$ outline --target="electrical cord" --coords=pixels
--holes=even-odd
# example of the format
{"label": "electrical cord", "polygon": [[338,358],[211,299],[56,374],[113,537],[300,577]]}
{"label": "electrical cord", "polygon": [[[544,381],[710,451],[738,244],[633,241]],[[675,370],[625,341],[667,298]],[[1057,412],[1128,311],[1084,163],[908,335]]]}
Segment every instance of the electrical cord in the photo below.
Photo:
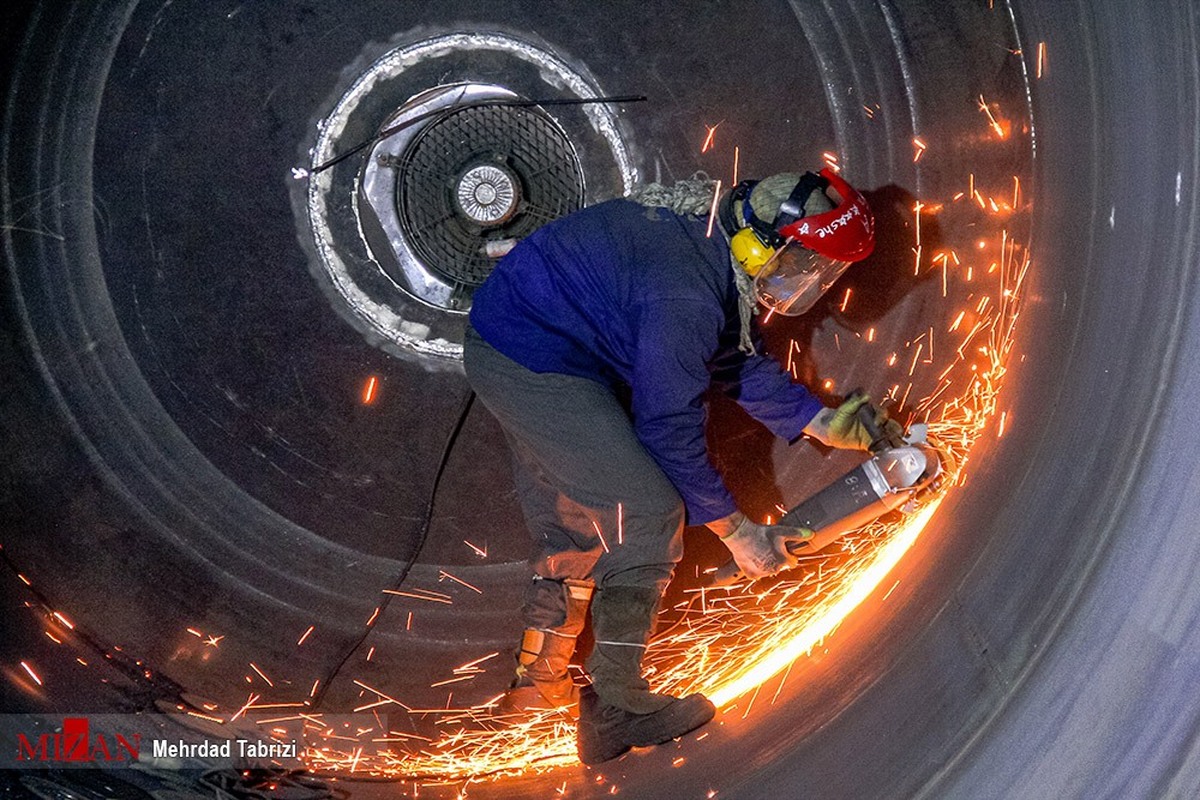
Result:
{"label": "electrical cord", "polygon": [[309,170],[309,175],[314,176],[347,159],[366,148],[405,129],[434,117],[446,116],[469,108],[490,107],[524,107],[599,104],[610,104],[645,101],[648,97],[641,95],[618,95],[592,98],[552,98],[537,100],[491,100],[469,103],[447,109],[440,108],[423,113],[383,130],[374,136],[333,157]]}
{"label": "electrical cord", "polygon": [[[473,405],[476,396],[473,390],[468,389],[454,424],[447,437],[434,475],[416,547],[389,589],[396,592],[403,585],[426,544],[434,513],[439,488],[451,453]],[[394,595],[387,592],[379,606],[379,610],[329,673],[322,679],[318,693],[312,698],[312,707],[314,711],[319,707],[333,681],[353,655],[363,644],[385,613]]]}

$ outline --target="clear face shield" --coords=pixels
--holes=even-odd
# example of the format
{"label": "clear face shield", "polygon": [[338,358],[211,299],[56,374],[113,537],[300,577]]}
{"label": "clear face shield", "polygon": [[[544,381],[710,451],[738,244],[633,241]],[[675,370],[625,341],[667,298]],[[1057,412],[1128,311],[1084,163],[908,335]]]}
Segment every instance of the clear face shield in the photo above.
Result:
{"label": "clear face shield", "polygon": [[758,301],[773,312],[789,316],[798,316],[810,310],[817,301],[837,280],[852,262],[835,260],[812,251],[793,241],[789,242],[775,252],[771,260],[763,267],[754,281]]}

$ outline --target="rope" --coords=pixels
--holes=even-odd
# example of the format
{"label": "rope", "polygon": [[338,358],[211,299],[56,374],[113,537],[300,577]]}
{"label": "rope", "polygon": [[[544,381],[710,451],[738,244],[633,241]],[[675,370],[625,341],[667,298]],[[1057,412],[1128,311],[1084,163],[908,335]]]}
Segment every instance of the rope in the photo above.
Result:
{"label": "rope", "polygon": [[662,207],[680,215],[703,216],[709,212],[716,183],[703,172],[695,172],[691,178],[678,181],[670,186],[658,183],[651,183],[636,189],[630,194],[629,199],[649,207]]}

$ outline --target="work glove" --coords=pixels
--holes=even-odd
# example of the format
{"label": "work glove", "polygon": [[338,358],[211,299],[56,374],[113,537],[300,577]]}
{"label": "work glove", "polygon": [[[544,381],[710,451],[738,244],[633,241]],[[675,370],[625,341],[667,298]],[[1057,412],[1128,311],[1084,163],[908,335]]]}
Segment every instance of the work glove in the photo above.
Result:
{"label": "work glove", "polygon": [[716,533],[731,553],[738,567],[746,577],[754,580],[773,575],[798,563],[789,551],[789,544],[797,544],[811,538],[815,534],[808,528],[776,525],[766,525],[752,521],[739,511],[728,516],[708,523],[708,527]]}
{"label": "work glove", "polygon": [[[832,448],[869,451],[875,439],[860,418],[859,410],[870,401],[866,394],[853,394],[836,408],[823,408],[808,424],[802,432]],[[901,426],[895,421],[888,418],[886,412],[877,409],[874,420],[875,426],[885,442],[898,443],[904,433]]]}

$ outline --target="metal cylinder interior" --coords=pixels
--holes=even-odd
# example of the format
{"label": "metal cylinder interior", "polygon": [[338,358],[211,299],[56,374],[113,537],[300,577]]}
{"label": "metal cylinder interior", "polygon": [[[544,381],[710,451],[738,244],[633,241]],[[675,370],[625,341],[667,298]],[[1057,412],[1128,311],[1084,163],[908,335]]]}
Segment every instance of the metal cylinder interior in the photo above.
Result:
{"label": "metal cylinder interior", "polygon": [[[1200,797],[1200,641],[1198,432],[1200,297],[1196,287],[1200,32],[1194,3],[1137,4],[1075,0],[546,4],[513,0],[367,6],[109,1],[41,4],[11,12],[2,156],[5,266],[0,412],[3,585],[0,703],[6,712],[105,713],[152,701],[164,687],[237,707],[250,662],[308,693],[360,638],[383,589],[416,557],[409,581],[455,595],[453,606],[401,597],[369,635],[380,657],[357,665],[354,677],[433,703],[447,666],[515,646],[525,544],[500,431],[473,410],[451,454],[423,548],[420,533],[437,465],[467,389],[453,362],[454,319],[442,309],[387,310],[388,274],[361,260],[361,325],[315,264],[302,187],[321,119],[379,57],[415,44],[485,31],[558,58],[570,71],[476,42],[414,59],[395,88],[404,98],[456,79],[498,84],[530,98],[593,88],[649,97],[591,118],[580,109],[549,112],[572,138],[592,200],[625,192],[628,179],[672,181],[705,169],[726,179],[735,144],[743,177],[818,165],[826,150],[869,196],[881,223],[881,263],[910,265],[914,200],[950,197],[952,186],[1019,179],[1027,204],[1013,223],[1033,263],[1002,395],[1008,428],[973,449],[967,484],[952,493],[891,578],[818,650],[796,664],[773,700],[720,717],[707,738],[636,755],[594,771],[577,768],[471,786],[472,796],[566,796],[701,797]],[[935,313],[936,281],[874,283],[851,269],[845,279],[882,308],[817,306],[818,323],[787,330],[810,346],[802,377],[883,388],[882,359],[843,355],[833,333],[918,324]],[[786,451],[719,409],[713,420],[742,432],[736,447],[720,444],[738,498],[769,508],[763,473],[802,494],[845,467],[811,452]],[[34,590],[95,641],[118,646],[142,669],[109,676],[53,649],[25,605]],[[344,679],[322,695],[329,708],[352,708],[360,690]],[[348,118],[345,142],[365,140],[397,105],[371,119]],[[461,691],[482,696],[505,683],[504,664]],[[983,106],[1012,126],[1003,145],[992,144]],[[691,531],[688,559],[718,558],[710,539]],[[22,678],[19,663],[37,663],[45,685]],[[943,240],[973,235],[946,217]],[[445,572],[484,590],[479,595],[441,579]],[[398,791],[362,783],[355,793]]]}

